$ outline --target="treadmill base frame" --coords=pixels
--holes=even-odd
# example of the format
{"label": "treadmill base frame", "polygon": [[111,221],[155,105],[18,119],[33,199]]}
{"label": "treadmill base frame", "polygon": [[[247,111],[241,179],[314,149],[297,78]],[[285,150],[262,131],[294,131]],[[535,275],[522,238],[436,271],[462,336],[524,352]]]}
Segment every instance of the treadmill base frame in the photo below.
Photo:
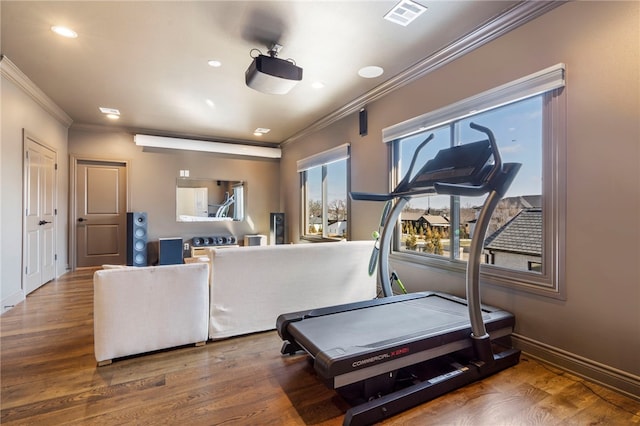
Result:
{"label": "treadmill base frame", "polygon": [[[444,358],[450,359],[449,364],[453,367],[448,371],[405,387],[352,407],[346,413],[342,425],[356,426],[373,424],[421,404],[432,400],[447,393],[492,375],[515,365],[519,362],[520,350],[509,348],[501,352],[494,354],[493,359],[489,361],[469,360],[463,364],[457,363],[453,355],[448,355],[439,359],[431,360],[427,362],[438,361],[442,362]],[[400,373],[395,373],[388,380],[394,380]],[[363,384],[365,389],[367,384]]]}

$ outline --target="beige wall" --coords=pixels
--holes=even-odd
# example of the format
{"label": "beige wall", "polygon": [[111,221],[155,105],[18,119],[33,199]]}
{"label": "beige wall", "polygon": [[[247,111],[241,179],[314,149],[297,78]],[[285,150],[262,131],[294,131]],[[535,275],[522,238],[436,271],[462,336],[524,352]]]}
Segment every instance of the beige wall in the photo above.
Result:
{"label": "beige wall", "polygon": [[[599,364],[638,376],[640,372],[640,232],[640,157],[639,102],[640,2],[570,2],[369,105],[369,136],[359,138],[357,113],[329,127],[285,146],[281,169],[282,199],[286,213],[292,218],[300,216],[298,180],[295,169],[296,159],[347,142],[352,142],[352,190],[382,192],[388,191],[388,149],[381,142],[381,129],[562,62],[567,66],[567,160],[566,277],[567,300],[561,301],[504,288],[486,286],[483,291],[483,301],[516,313],[518,334],[543,346],[583,358],[595,365]],[[459,274],[437,271],[414,265],[397,263],[395,267],[410,290],[434,289],[464,294],[464,277]],[[350,215],[353,239],[369,239],[371,231],[377,229],[381,206],[366,202],[353,202]],[[298,225],[289,221],[289,232],[293,240],[299,237]]]}
{"label": "beige wall", "polygon": [[[148,233],[150,242],[162,237],[181,237],[185,240],[197,236],[234,235],[241,239],[246,234],[269,233],[269,212],[278,211],[279,160],[234,157],[200,152],[153,149],[149,150],[135,145],[132,134],[108,128],[72,127],[69,132],[69,152],[71,156],[112,160],[129,161],[129,211],[144,211],[148,213]],[[245,181],[245,220],[241,222],[176,223],[176,183],[180,170],[190,170],[190,178],[205,178],[240,181]]]}
{"label": "beige wall", "polygon": [[67,260],[67,169],[67,125],[62,123],[38,103],[34,98],[8,78],[3,70],[0,84],[1,100],[0,184],[0,303],[0,311],[4,311],[7,306],[14,305],[24,299],[21,286],[22,272],[22,245],[23,221],[23,196],[22,178],[23,172],[23,128],[41,143],[56,151],[58,167],[56,184],[58,189],[56,202],[58,213],[56,220],[56,277],[66,272]]}

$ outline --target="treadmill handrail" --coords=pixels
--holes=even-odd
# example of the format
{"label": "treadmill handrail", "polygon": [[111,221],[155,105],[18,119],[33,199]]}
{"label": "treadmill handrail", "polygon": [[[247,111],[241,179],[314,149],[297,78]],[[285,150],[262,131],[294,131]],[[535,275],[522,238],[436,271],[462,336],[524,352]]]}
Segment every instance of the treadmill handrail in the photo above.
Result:
{"label": "treadmill handrail", "polygon": [[409,167],[407,172],[404,177],[399,183],[396,187],[396,189],[392,192],[397,193],[407,191],[409,184],[412,172],[420,152],[434,137],[434,135],[432,132],[425,140],[423,140],[416,149],[413,156]]}

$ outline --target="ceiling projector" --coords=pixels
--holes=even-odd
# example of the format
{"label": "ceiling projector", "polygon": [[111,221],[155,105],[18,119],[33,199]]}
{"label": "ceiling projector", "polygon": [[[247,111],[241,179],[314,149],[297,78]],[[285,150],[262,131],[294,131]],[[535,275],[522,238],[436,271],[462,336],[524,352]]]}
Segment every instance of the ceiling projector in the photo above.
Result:
{"label": "ceiling projector", "polygon": [[287,94],[302,78],[303,69],[299,67],[289,60],[278,59],[275,55],[267,56],[261,54],[253,58],[253,61],[245,73],[245,80],[248,87],[261,92],[271,94]]}

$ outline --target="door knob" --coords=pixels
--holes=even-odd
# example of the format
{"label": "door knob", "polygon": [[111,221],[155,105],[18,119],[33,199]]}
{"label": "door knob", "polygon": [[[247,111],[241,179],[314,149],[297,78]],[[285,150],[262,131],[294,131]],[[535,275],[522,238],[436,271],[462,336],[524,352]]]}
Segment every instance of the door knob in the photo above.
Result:
{"label": "door knob", "polygon": [[49,221],[42,220],[37,224],[42,225],[49,223],[52,223]]}
{"label": "door knob", "polygon": [[78,218],[78,222],[83,222],[87,220],[83,218]]}

